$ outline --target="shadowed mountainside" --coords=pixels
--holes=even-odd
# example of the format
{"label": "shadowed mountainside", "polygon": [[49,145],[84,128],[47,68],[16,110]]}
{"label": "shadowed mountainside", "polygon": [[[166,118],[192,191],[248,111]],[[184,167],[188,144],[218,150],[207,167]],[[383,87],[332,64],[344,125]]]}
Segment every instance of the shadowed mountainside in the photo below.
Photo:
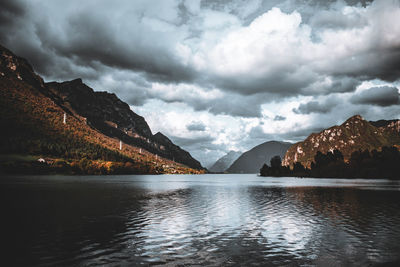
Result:
{"label": "shadowed mountainside", "polygon": [[228,168],[229,168],[232,163],[242,154],[241,152],[231,151],[230,150],[227,154],[217,160],[209,169],[209,171],[214,172],[223,172]]}
{"label": "shadowed mountainside", "polygon": [[243,153],[226,171],[229,173],[258,173],[260,168],[264,163],[269,162],[272,157],[277,155],[284,156],[287,150],[292,144],[290,143],[274,141],[269,141],[255,147],[248,151]]}

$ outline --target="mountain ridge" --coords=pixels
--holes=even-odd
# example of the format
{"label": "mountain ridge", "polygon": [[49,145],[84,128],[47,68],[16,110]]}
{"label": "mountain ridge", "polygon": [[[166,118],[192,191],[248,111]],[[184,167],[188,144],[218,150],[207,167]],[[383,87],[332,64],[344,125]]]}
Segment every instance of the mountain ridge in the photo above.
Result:
{"label": "mountain ridge", "polygon": [[385,146],[391,146],[400,144],[400,120],[381,120],[374,122],[369,122],[365,120],[359,115],[354,115],[341,124],[330,127],[318,133],[312,133],[304,140],[296,143],[291,146],[286,153],[282,163],[285,166],[293,166],[294,162],[299,162],[309,168],[317,151],[324,153],[338,149],[342,153],[346,162],[354,151],[369,149],[367,150],[379,149]]}
{"label": "mountain ridge", "polygon": [[[140,164],[152,168],[152,164],[161,171],[161,164],[172,171],[176,167],[181,172],[185,169],[178,164],[190,165],[195,169],[204,170],[200,163],[191,157],[188,152],[175,145],[166,137],[157,140],[157,136],[153,136],[144,118],[131,111],[128,104],[119,99],[115,94],[104,92],[96,92],[78,79],[61,83],[45,83],[41,77],[35,73],[28,61],[15,55],[8,49],[0,45],[1,110],[2,114],[1,123],[5,129],[2,133],[2,148],[1,153],[32,153],[46,155],[60,155],[65,151],[65,157],[85,157],[85,149],[89,149],[86,154],[89,158],[98,159],[122,159],[130,161],[129,157],[134,160],[136,167],[141,168]],[[85,102],[85,98],[79,98],[83,91],[90,100]],[[136,138],[129,135],[129,130],[138,135],[143,138]],[[106,105],[93,109],[97,101]],[[81,111],[87,106],[80,104],[86,104],[90,107],[87,113]],[[164,144],[174,149],[171,153],[165,148]],[[62,123],[63,114],[67,114],[66,123]],[[120,126],[114,124],[113,120],[119,122]],[[119,140],[124,143],[120,148]],[[103,128],[99,127],[101,120]],[[176,164],[170,160],[177,160]],[[79,91],[78,97],[75,92]],[[143,169],[144,173],[148,172]],[[130,125],[132,129],[128,129]]]}
{"label": "mountain ridge", "polygon": [[125,143],[137,146],[145,149],[150,152],[186,165],[193,168],[199,169],[203,168],[200,163],[191,156],[190,153],[180,148],[164,135],[160,133],[153,135],[150,128],[144,118],[131,110],[128,104],[119,99],[115,94],[106,92],[98,92],[83,83],[81,79],[77,79],[60,83],[54,82],[46,83],[50,90],[60,98],[60,105],[62,105],[72,113],[76,113],[84,117],[88,124],[99,130],[108,136],[118,138]]}

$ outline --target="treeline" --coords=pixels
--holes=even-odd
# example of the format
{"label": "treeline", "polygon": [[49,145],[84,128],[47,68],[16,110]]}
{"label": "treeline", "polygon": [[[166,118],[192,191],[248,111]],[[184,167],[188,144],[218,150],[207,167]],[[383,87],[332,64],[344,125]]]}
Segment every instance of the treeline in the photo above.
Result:
{"label": "treeline", "polygon": [[130,158],[117,151],[106,148],[98,144],[94,144],[77,138],[53,140],[53,137],[38,138],[34,139],[28,138],[23,139],[20,136],[16,138],[10,137],[7,139],[3,139],[4,142],[0,141],[1,147],[0,152],[3,154],[9,154],[13,153],[18,154],[29,154],[34,155],[41,154],[54,157],[60,157],[68,159],[79,159],[86,158],[92,160],[119,161],[117,162],[132,162],[134,161]]}
{"label": "treeline", "polygon": [[100,160],[90,160],[86,158],[79,160],[72,160],[58,159],[44,162],[34,161],[4,161],[0,162],[0,173],[9,174],[71,174],[94,175],[121,174],[159,174],[164,172],[163,166],[155,166],[141,163],[104,161]]}
{"label": "treeline", "polygon": [[296,177],[338,178],[371,178],[394,179],[400,179],[400,151],[395,147],[383,147],[381,151],[373,150],[356,151],[352,153],[348,162],[345,162],[343,155],[338,149],[325,154],[319,151],[316,154],[310,168],[305,167],[299,162],[295,162],[292,168],[288,166],[282,166],[280,156],[273,157],[270,162],[270,166],[264,164],[260,170],[260,176],[275,176],[279,177],[283,176]]}

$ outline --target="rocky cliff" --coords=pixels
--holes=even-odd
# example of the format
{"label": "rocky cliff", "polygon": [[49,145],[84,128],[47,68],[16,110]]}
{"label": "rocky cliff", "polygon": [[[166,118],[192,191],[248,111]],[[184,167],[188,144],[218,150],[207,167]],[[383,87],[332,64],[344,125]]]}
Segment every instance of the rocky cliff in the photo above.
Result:
{"label": "rocky cliff", "polygon": [[46,83],[46,86],[55,94],[60,97],[61,102],[58,102],[72,111],[86,118],[88,123],[97,128],[103,129],[109,126],[125,131],[135,133],[147,138],[152,136],[151,131],[144,118],[138,115],[131,110],[128,104],[120,100],[115,94],[106,92],[96,92],[91,88],[84,84],[81,79],[75,79],[75,80],[58,83],[56,82]]}
{"label": "rocky cliff", "polygon": [[313,133],[303,141],[295,144],[288,149],[283,161],[283,165],[287,166],[292,165],[296,162],[300,162],[304,165],[309,167],[314,158],[315,154],[319,151],[323,153],[337,149],[341,151],[346,162],[350,157],[353,151],[369,149],[368,150],[379,149],[384,146],[400,145],[400,120],[391,120],[387,121],[383,120],[372,122],[366,121],[359,115],[355,115],[347,120],[342,124],[338,126],[334,126],[317,133]]}
{"label": "rocky cliff", "polygon": [[[79,79],[61,83],[44,83],[42,78],[36,74],[30,65],[26,60],[15,55],[9,50],[0,45],[0,104],[2,132],[0,141],[1,147],[0,153],[20,153],[75,158],[85,157],[92,159],[132,160],[136,164],[145,166],[145,173],[153,164],[159,168],[162,164],[166,168],[180,168],[179,172],[184,172],[184,167],[174,164],[172,160],[195,169],[203,169],[200,163],[192,158],[190,154],[174,144],[166,137],[160,133],[153,135],[144,118],[133,112],[128,105],[119,99],[116,95],[105,92],[96,92],[85,84]],[[67,123],[63,124],[63,114],[67,114]],[[124,143],[122,150],[119,149],[119,139]]]}

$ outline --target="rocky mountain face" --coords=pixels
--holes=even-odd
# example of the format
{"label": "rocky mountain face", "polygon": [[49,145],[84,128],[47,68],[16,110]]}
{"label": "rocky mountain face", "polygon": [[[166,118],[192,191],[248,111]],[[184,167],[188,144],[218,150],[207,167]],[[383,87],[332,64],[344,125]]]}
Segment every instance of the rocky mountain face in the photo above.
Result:
{"label": "rocky mountain face", "polygon": [[297,143],[290,147],[285,156],[282,164],[286,166],[291,166],[296,162],[300,162],[305,166],[310,166],[317,151],[324,153],[337,149],[341,151],[346,162],[350,157],[353,151],[369,149],[368,150],[379,149],[384,146],[400,145],[400,120],[382,120],[373,122],[365,121],[360,115],[356,115],[346,120],[341,126],[334,126],[324,130],[319,133],[313,133],[303,141]]}
{"label": "rocky mountain face", "polygon": [[81,79],[74,80],[61,83],[53,82],[45,84],[52,93],[59,98],[55,100],[72,114],[77,114],[83,117],[89,125],[97,129],[108,136],[118,138],[125,143],[137,146],[145,149],[150,152],[186,165],[192,168],[201,169],[201,164],[196,160],[186,151],[174,144],[165,136],[161,132],[153,135],[149,127],[144,118],[138,115],[131,110],[128,104],[122,101],[114,94],[106,92],[96,92],[91,88],[84,84]]}
{"label": "rocky mountain face", "polygon": [[182,149],[178,146],[173,143],[170,139],[158,131],[155,135],[153,135],[151,139],[155,145],[156,149],[157,149],[159,154],[163,155],[165,157],[174,161],[179,162],[196,169],[203,169],[203,168],[200,163],[191,156],[190,153]]}
{"label": "rocky mountain face", "polygon": [[231,164],[242,154],[241,152],[233,151],[229,151],[228,153],[216,161],[209,169],[209,171],[214,172],[223,172],[230,167]]}
{"label": "rocky mountain face", "polygon": [[11,77],[15,78],[20,81],[23,81],[31,85],[36,88],[42,89],[41,91],[45,92],[44,87],[44,83],[42,78],[34,72],[32,66],[28,62],[28,61],[23,58],[14,55],[11,51],[4,47],[0,45],[0,76],[5,77]]}
{"label": "rocky mountain face", "polygon": [[[124,144],[143,149],[140,156],[151,160],[152,156],[166,158],[196,169],[203,169],[200,163],[187,152],[174,144],[166,137],[160,133],[153,135],[145,119],[132,111],[128,105],[119,99],[116,95],[105,92],[97,92],[83,83],[81,79],[59,83],[55,82],[44,83],[42,78],[36,74],[30,65],[26,60],[15,55],[9,50],[0,45],[0,77],[2,81],[1,92],[4,99],[1,107],[4,126],[10,125],[10,135],[17,135],[22,132],[25,122],[31,122],[30,130],[37,132],[40,142],[51,142],[45,140],[57,139],[59,134],[68,134],[65,129],[59,128],[55,129],[51,126],[60,127],[53,117],[59,114],[67,113],[67,120],[71,123],[65,126],[80,136],[92,135],[91,143],[97,140],[99,146],[103,146],[105,141],[110,144],[117,140],[121,140]],[[33,129],[35,120],[51,120],[54,125],[48,125],[47,121],[37,122],[37,129]],[[24,114],[17,114],[17,107],[21,109]],[[59,149],[63,149],[59,144],[54,144]],[[11,133],[12,129],[22,130]],[[46,144],[46,147],[53,147],[52,144]],[[47,139],[41,138],[47,135]],[[75,144],[82,141],[74,141]],[[35,143],[35,147],[41,146]],[[40,122],[44,124],[39,127]]]}
{"label": "rocky mountain face", "polygon": [[279,155],[279,156],[283,157],[288,149],[292,144],[290,143],[274,141],[269,141],[255,147],[248,151],[244,153],[235,161],[233,163],[226,171],[230,173],[258,173],[261,166],[265,163],[269,164],[270,160],[273,156]]}
{"label": "rocky mountain face", "polygon": [[152,135],[151,131],[144,118],[138,115],[131,110],[128,104],[122,101],[114,94],[106,92],[96,92],[91,88],[84,84],[81,79],[75,79],[75,80],[58,83],[56,82],[46,83],[46,86],[55,94],[60,98],[59,103],[67,107],[72,112],[74,112],[86,118],[88,122],[96,128],[104,129],[108,126],[132,133],[136,133],[144,137],[151,137]]}

